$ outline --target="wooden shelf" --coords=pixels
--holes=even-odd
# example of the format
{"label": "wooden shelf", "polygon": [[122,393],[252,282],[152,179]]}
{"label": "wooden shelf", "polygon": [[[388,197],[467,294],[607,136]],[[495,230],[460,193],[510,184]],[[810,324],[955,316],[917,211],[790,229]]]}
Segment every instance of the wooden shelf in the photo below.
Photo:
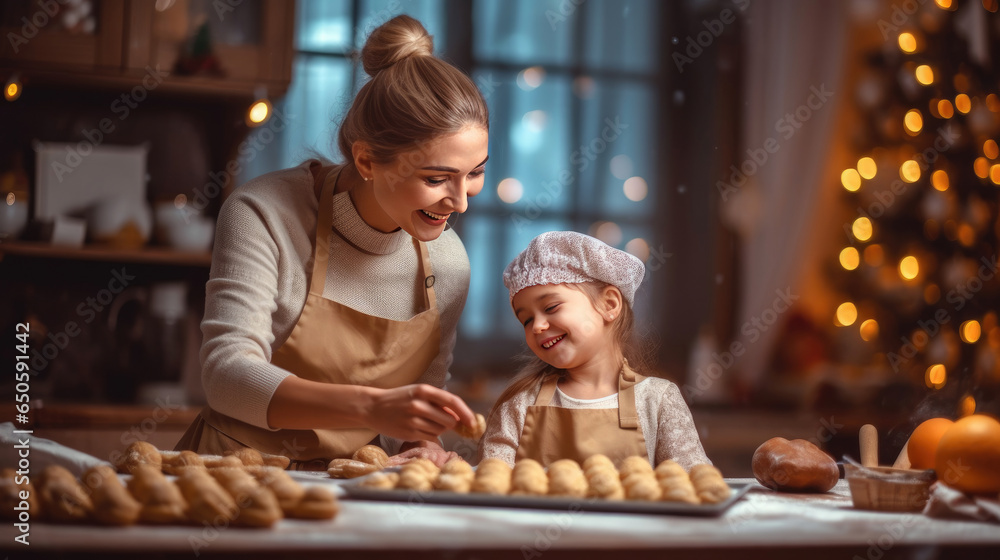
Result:
{"label": "wooden shelf", "polygon": [[137,263],[173,265],[178,266],[207,267],[211,266],[211,252],[186,252],[160,247],[146,247],[138,249],[121,249],[96,245],[86,245],[82,247],[66,247],[37,242],[12,242],[0,244],[0,260],[7,255],[26,256],[24,257]]}

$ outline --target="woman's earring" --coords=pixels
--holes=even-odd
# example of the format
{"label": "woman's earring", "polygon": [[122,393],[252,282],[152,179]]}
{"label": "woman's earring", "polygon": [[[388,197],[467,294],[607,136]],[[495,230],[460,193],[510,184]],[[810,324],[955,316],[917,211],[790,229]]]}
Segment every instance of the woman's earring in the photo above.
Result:
{"label": "woman's earring", "polygon": [[615,314],[611,313],[610,315],[609,313],[608,319],[609,321],[613,321],[615,317]]}
{"label": "woman's earring", "polygon": [[366,182],[370,180],[370,178],[368,177],[363,177],[364,181]]}

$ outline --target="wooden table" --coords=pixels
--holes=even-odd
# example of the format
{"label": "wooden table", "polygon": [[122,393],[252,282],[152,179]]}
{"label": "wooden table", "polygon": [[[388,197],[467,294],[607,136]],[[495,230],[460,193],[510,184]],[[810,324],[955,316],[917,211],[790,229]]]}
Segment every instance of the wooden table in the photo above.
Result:
{"label": "wooden table", "polygon": [[[323,522],[284,520],[270,530],[202,527],[147,527],[112,528],[31,524],[30,548],[13,542],[16,531],[7,523],[0,532],[3,553],[15,559],[30,551],[32,556],[51,558],[217,558],[393,558],[629,558],[805,558],[812,560],[823,558],[881,560],[889,558],[995,558],[1000,548],[1000,524],[930,519],[920,514],[895,514],[859,511],[852,508],[846,483],[842,481],[829,493],[821,495],[776,494],[758,485],[719,518],[706,518],[449,506],[414,503],[391,503],[342,500],[342,511],[335,520]],[[336,484],[331,481],[317,479],[306,484]]]}

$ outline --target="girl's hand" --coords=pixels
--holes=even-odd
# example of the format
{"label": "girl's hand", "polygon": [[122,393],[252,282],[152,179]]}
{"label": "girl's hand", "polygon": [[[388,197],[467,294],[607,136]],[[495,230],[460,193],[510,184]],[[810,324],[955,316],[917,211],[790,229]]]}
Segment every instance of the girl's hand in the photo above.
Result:
{"label": "girl's hand", "polygon": [[[396,466],[404,464],[416,458],[424,458],[429,460],[439,467],[441,467],[450,460],[456,458],[460,458],[458,454],[452,451],[445,451],[437,442],[427,441],[415,442],[416,446],[405,450],[397,455],[390,457],[387,466]],[[404,444],[404,448],[408,444]]]}
{"label": "girl's hand", "polygon": [[476,422],[474,414],[461,398],[451,393],[426,384],[417,384],[390,389],[376,389],[367,411],[365,425],[385,435],[406,441],[435,440],[443,432],[453,428],[460,422],[473,427]]}

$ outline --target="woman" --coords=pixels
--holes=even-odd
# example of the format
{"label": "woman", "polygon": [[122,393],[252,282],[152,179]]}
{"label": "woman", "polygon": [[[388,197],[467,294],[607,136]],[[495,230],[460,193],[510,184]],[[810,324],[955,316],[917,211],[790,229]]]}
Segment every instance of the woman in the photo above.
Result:
{"label": "woman", "polygon": [[247,447],[292,458],[294,468],[324,469],[330,459],[347,456],[370,442],[405,456],[426,456],[440,463],[448,458],[436,438],[459,423],[475,426],[474,414],[460,398],[443,390],[455,338],[456,327],[469,287],[469,260],[459,237],[445,226],[450,215],[466,211],[468,200],[482,189],[488,142],[488,110],[480,92],[465,74],[432,55],[432,39],[417,20],[400,15],[373,31],[362,51],[363,66],[372,79],[360,89],[340,128],[337,144],[347,164],[324,167],[317,161],[265,175],[237,188],[221,208],[203,323],[202,370],[208,404],[176,447],[206,454]]}

